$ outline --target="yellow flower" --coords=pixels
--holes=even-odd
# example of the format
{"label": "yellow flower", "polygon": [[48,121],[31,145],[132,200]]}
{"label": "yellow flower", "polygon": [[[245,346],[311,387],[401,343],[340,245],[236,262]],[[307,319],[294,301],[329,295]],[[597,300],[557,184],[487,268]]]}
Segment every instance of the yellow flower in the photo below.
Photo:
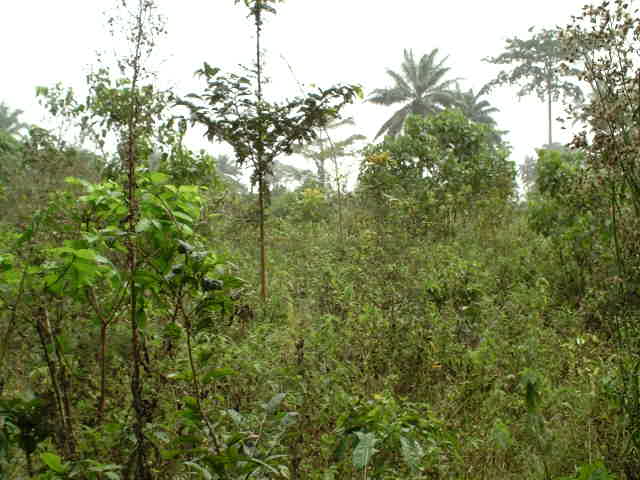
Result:
{"label": "yellow flower", "polygon": [[388,152],[380,152],[382,153],[378,153],[370,155],[366,160],[367,162],[378,165],[383,165],[389,161],[390,157],[390,153]]}

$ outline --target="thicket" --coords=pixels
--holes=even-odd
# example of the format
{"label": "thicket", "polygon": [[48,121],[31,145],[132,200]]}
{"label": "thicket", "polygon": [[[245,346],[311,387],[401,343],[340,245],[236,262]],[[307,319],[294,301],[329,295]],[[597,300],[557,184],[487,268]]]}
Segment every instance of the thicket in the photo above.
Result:
{"label": "thicket", "polygon": [[[634,62],[640,26],[626,2],[590,7],[558,36],[567,42],[566,68],[591,84],[593,96],[578,112],[586,127],[571,149],[539,150],[527,197],[517,198],[514,165],[494,126],[478,124],[453,107],[427,117],[409,116],[399,134],[363,149],[357,189],[345,195],[323,175],[289,190],[275,188],[276,154],[293,152],[295,141],[313,142],[359,89],[340,86],[278,105],[260,97],[260,76],[226,76],[205,64],[206,91],[185,101],[157,89],[144,63],[162,29],[150,0],[131,5],[131,23],[125,25],[133,51],[112,70],[105,67],[89,78],[89,98],[83,103],[59,87],[38,91],[49,109],[79,127],[97,148],[86,151],[40,128],[0,130],[0,286],[0,478],[163,479],[368,479],[486,478],[575,479],[640,479],[640,277],[637,139],[638,74]],[[230,141],[240,159],[253,165],[257,194],[239,187],[225,161],[187,149],[183,141],[190,120],[206,124],[209,137]],[[246,1],[259,34],[264,13],[274,13],[275,1]],[[177,105],[190,107],[182,119]]]}

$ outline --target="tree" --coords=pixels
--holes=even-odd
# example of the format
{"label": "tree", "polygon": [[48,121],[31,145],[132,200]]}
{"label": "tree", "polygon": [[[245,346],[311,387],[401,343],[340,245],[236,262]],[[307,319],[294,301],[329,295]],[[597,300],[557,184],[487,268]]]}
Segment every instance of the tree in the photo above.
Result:
{"label": "tree", "polygon": [[449,89],[457,80],[443,80],[450,69],[444,65],[448,57],[437,62],[438,49],[434,49],[428,54],[423,55],[418,63],[416,63],[412,50],[404,50],[404,60],[401,66],[401,73],[388,69],[387,73],[393,80],[395,84],[391,87],[375,89],[367,101],[386,106],[401,103],[405,105],[393,114],[382,126],[376,135],[376,139],[386,132],[389,136],[395,136],[399,134],[408,116],[412,114],[425,116],[434,114],[453,104],[453,96]]}
{"label": "tree", "polygon": [[502,70],[495,79],[488,84],[488,88],[501,85],[516,85],[520,87],[516,95],[520,97],[535,93],[542,102],[546,99],[548,107],[548,144],[553,144],[552,133],[552,103],[558,101],[561,97],[580,102],[584,96],[579,86],[565,78],[573,72],[561,71],[560,66],[565,56],[566,49],[560,38],[557,30],[550,30],[544,29],[525,41],[516,37],[507,40],[506,51],[496,57],[488,57],[483,60],[492,64],[506,65],[514,65],[511,70]]}
{"label": "tree", "polygon": [[313,178],[313,172],[307,169],[300,169],[294,166],[275,160],[274,159],[272,173],[268,179],[269,185],[274,192],[281,192],[287,190],[287,185],[293,183],[304,184]]}
{"label": "tree", "polygon": [[470,120],[491,126],[496,126],[496,121],[490,116],[500,110],[494,107],[486,100],[480,99],[489,92],[490,88],[487,84],[476,93],[471,89],[464,91],[460,88],[459,84],[456,84],[456,88],[454,92],[454,105],[463,112],[464,115]]}
{"label": "tree", "polygon": [[496,122],[491,115],[500,110],[490,105],[489,101],[480,99],[488,93],[490,89],[488,85],[485,85],[476,93],[471,89],[464,91],[460,88],[459,84],[456,84],[456,88],[453,93],[454,95],[454,106],[462,111],[467,118],[475,122],[487,125],[493,128],[492,133],[493,142],[497,144],[502,142],[502,135],[508,132],[495,129]]}
{"label": "tree", "polygon": [[12,135],[17,135],[22,129],[27,127],[27,124],[19,121],[19,116],[24,112],[21,110],[10,110],[8,105],[3,102],[0,102],[0,130],[8,133]]}
{"label": "tree", "polygon": [[354,125],[354,121],[351,116],[342,120],[332,122],[319,134],[318,138],[308,144],[296,147],[296,152],[313,161],[316,167],[318,181],[321,187],[327,188],[327,180],[326,161],[329,160],[336,162],[338,158],[350,156],[354,156],[356,152],[352,148],[355,142],[365,139],[364,135],[354,134],[342,140],[332,141],[328,131],[348,125]]}
{"label": "tree", "polygon": [[206,129],[205,136],[212,141],[217,139],[228,143],[233,147],[239,166],[249,162],[253,167],[252,181],[258,185],[260,268],[261,299],[266,302],[267,294],[265,223],[265,212],[268,193],[268,176],[273,173],[274,160],[280,154],[293,154],[295,145],[313,140],[317,137],[317,130],[337,118],[342,107],[361,95],[361,88],[354,86],[338,86],[280,103],[266,101],[263,97],[263,73],[261,40],[264,13],[276,13],[269,0],[244,0],[253,18],[256,31],[256,60],[254,81],[244,76],[232,75],[227,76],[219,75],[219,70],[206,63],[197,73],[206,79],[207,85],[204,93],[199,95],[193,94],[189,95],[190,100],[179,100],[178,104],[187,107],[191,115],[191,122],[204,125]]}

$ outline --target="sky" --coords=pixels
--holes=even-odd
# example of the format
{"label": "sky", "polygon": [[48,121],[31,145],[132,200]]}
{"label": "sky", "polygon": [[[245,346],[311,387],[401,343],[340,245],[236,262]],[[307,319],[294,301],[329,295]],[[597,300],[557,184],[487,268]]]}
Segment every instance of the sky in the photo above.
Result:
{"label": "sky", "polygon": [[[278,14],[268,18],[264,27],[263,46],[266,50],[267,72],[271,80],[266,94],[275,99],[298,96],[300,92],[297,82],[327,87],[337,84],[360,84],[367,95],[374,89],[393,85],[385,69],[400,70],[404,49],[412,49],[416,58],[437,48],[451,70],[448,78],[460,78],[461,88],[477,90],[497,75],[500,68],[482,61],[485,57],[498,55],[504,50],[506,38],[527,36],[529,27],[551,27],[568,24],[571,15],[577,15],[586,0],[460,0],[438,1],[412,0],[287,0],[277,6]],[[0,35],[0,43],[3,47],[0,80],[0,100],[24,111],[22,121],[47,125],[50,120],[35,99],[35,86],[51,86],[59,82],[82,93],[86,75],[96,64],[96,51],[112,54],[116,41],[107,32],[105,12],[112,10],[117,0],[23,0],[4,5]],[[155,0],[166,21],[167,34],[158,44],[155,63],[160,82],[182,94],[199,91],[203,84],[192,74],[205,61],[227,72],[240,72],[240,65],[251,65],[255,46],[255,33],[245,7],[230,0]],[[546,106],[534,96],[518,99],[514,87],[499,87],[485,98],[501,111],[494,115],[500,129],[509,131],[506,138],[512,146],[511,158],[519,164],[547,141]],[[355,128],[334,134],[338,139],[351,133],[360,133],[372,140],[382,124],[397,108],[358,102],[344,112],[355,119]],[[195,148],[205,148],[213,154],[231,152],[227,146],[206,144],[198,135],[191,138]],[[572,135],[555,123],[553,141],[568,142]],[[343,168],[353,177],[357,171],[357,158],[344,162]],[[300,157],[283,160],[301,167],[308,167]],[[553,118],[562,114],[562,105],[556,105]]]}

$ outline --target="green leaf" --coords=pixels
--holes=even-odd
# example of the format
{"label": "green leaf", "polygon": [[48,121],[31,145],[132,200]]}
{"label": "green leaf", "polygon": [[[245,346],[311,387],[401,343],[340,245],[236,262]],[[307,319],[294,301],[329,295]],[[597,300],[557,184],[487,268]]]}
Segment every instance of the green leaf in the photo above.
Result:
{"label": "green leaf", "polygon": [[12,269],[13,257],[14,256],[6,255],[0,255],[0,272],[5,272]]}
{"label": "green leaf", "polygon": [[402,456],[405,462],[411,469],[415,473],[419,471],[420,463],[424,455],[424,452],[421,446],[415,439],[411,439],[401,436],[400,439]]}
{"label": "green leaf", "polygon": [[378,440],[373,433],[354,432],[359,440],[353,452],[352,457],[353,466],[357,469],[362,469],[366,468],[374,454],[378,451],[374,447]]}
{"label": "green leaf", "polygon": [[494,424],[491,434],[492,437],[500,449],[505,450],[511,446],[513,442],[512,437],[510,431],[508,427],[501,419],[497,419]]}
{"label": "green leaf", "polygon": [[137,233],[141,233],[146,231],[150,229],[154,226],[152,221],[151,220],[147,218],[142,218],[137,224],[135,230]]}
{"label": "green leaf", "polygon": [[79,258],[90,261],[96,261],[96,257],[97,255],[95,251],[94,250],[86,249],[77,249],[79,250],[75,250],[74,254]]}
{"label": "green leaf", "polygon": [[169,176],[168,175],[161,172],[154,172],[149,175],[150,180],[153,184],[157,185],[165,183],[169,180]]}
{"label": "green leaf", "polygon": [[69,467],[63,464],[60,457],[52,453],[45,452],[40,455],[42,460],[49,468],[55,472],[60,474],[64,473],[68,471]]}

